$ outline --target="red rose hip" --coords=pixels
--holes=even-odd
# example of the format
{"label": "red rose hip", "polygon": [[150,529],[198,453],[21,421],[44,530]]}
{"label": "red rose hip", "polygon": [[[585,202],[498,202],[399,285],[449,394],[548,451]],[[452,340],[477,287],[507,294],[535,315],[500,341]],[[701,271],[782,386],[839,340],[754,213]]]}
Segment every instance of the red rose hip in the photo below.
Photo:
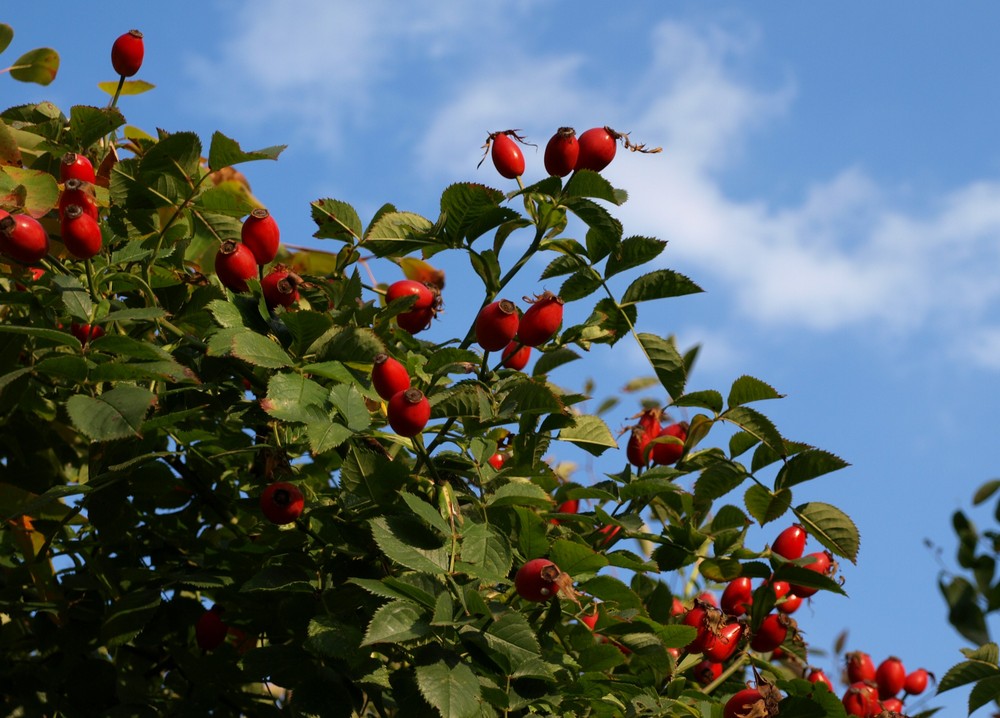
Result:
{"label": "red rose hip", "polygon": [[413,437],[420,433],[426,425],[430,417],[430,406],[428,400],[419,390],[411,388],[396,393],[389,401],[387,407],[388,422],[394,431],[404,437]]}
{"label": "red rose hip", "polygon": [[298,301],[299,295],[297,287],[300,281],[299,277],[284,267],[279,265],[261,279],[262,292],[269,310],[279,306],[288,307]]}
{"label": "red rose hip", "polygon": [[257,276],[258,271],[256,261],[251,250],[244,245],[233,240],[227,240],[222,244],[215,258],[215,271],[223,285],[232,291],[239,293],[248,291],[247,280]]}
{"label": "red rose hip", "polygon": [[112,65],[116,73],[124,77],[130,77],[136,74],[141,67],[144,55],[144,47],[143,34],[138,30],[133,29],[117,38],[113,44],[111,54]]}
{"label": "red rose hip", "polygon": [[511,341],[504,351],[502,363],[504,367],[518,371],[523,370],[529,361],[531,352],[531,347],[522,345],[515,341]]}
{"label": "red rose hip", "polygon": [[100,252],[102,245],[102,234],[98,222],[79,205],[69,205],[61,215],[61,236],[63,243],[71,255],[78,259],[90,259]]}
{"label": "red rose hip", "polygon": [[517,593],[526,600],[536,602],[544,602],[556,596],[559,590],[558,580],[561,575],[561,571],[552,561],[542,558],[535,558],[522,565],[515,576],[514,582]]}
{"label": "red rose hip", "polygon": [[497,351],[503,349],[513,338],[517,332],[520,319],[516,307],[512,301],[501,299],[482,308],[477,317],[475,324],[475,330],[477,341],[485,351]]}
{"label": "red rose hip", "polygon": [[533,347],[543,344],[552,338],[562,323],[563,315],[563,300],[551,292],[546,291],[542,294],[538,295],[522,317],[518,328],[517,337],[522,344]]}
{"label": "red rose hip", "polygon": [[512,131],[493,133],[490,138],[492,141],[491,156],[495,167],[502,176],[508,179],[514,179],[523,174],[525,167],[525,161],[522,153],[516,142],[510,135]]}
{"label": "red rose hip", "polygon": [[564,177],[575,169],[579,153],[579,145],[574,128],[569,127],[561,127],[553,136],[546,145],[544,156],[544,166],[549,175],[560,177]]}
{"label": "red rose hip", "polygon": [[410,387],[411,379],[404,365],[399,361],[384,353],[379,353],[373,358],[372,379],[373,386],[380,397],[385,400],[389,400],[398,393],[404,391]]}
{"label": "red rose hip", "polygon": [[96,182],[96,175],[92,164],[86,156],[77,153],[69,152],[61,157],[60,166],[60,181],[64,183],[71,179],[76,179],[83,182],[92,183]]}
{"label": "red rose hip", "polygon": [[11,259],[26,264],[34,264],[46,256],[49,248],[49,239],[44,227],[34,218],[25,214],[12,214],[0,219],[0,253]]}
{"label": "red rose hip", "polygon": [[617,133],[613,133],[608,127],[598,127],[587,130],[578,137],[578,158],[575,166],[577,170],[585,169],[599,172],[608,166],[615,157],[617,146]]}
{"label": "red rose hip", "polygon": [[241,240],[252,252],[258,265],[265,265],[275,260],[279,247],[280,233],[277,223],[266,208],[258,208],[253,210],[241,228]]}
{"label": "red rose hip", "polygon": [[260,498],[260,507],[263,514],[268,520],[277,525],[284,525],[294,522],[301,514],[304,508],[304,498],[302,493],[296,485],[286,482],[275,482],[266,487]]}

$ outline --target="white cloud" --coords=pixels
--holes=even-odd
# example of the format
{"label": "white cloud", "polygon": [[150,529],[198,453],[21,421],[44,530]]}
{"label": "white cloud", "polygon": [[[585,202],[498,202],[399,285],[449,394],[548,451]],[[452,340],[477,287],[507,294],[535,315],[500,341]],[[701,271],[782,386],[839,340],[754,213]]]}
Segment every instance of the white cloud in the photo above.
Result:
{"label": "white cloud", "polygon": [[[659,236],[672,242],[662,261],[682,264],[687,271],[731,297],[738,316],[769,327],[831,331],[866,325],[901,335],[930,325],[947,337],[974,336],[988,307],[1000,298],[1000,277],[994,269],[1000,257],[1000,182],[975,182],[925,202],[918,212],[901,188],[880,186],[862,167],[847,166],[832,176],[816,178],[800,197],[777,203],[767,196],[735,199],[719,180],[757,132],[763,132],[794,113],[795,82],[785,77],[763,88],[745,78],[760,38],[752,26],[694,26],[669,20],[650,27],[647,37],[648,64],[595,83],[594,67],[613,54],[574,48],[560,53],[556,42],[532,52],[529,41],[514,41],[518,23],[529,21],[538,5],[449,2],[393,4],[385,0],[354,4],[301,1],[291,13],[285,3],[249,2],[233,37],[222,40],[211,77],[225,78],[224,86],[212,89],[220,111],[248,90],[261,93],[256,121],[281,115],[328,150],[337,151],[361,126],[359,119],[399,93],[396,103],[412,139],[410,165],[428,182],[472,176],[486,131],[520,127],[540,145],[537,151],[527,148],[529,182],[541,176],[541,148],[554,128],[581,118],[631,131],[635,141],[664,144],[664,154],[654,157],[620,156],[608,176],[630,191],[630,201],[619,211],[630,232]],[[408,109],[407,102],[420,100],[421,86],[434,96]],[[984,330],[982,346],[993,346],[995,330]],[[496,181],[487,162],[481,171],[484,181]]]}

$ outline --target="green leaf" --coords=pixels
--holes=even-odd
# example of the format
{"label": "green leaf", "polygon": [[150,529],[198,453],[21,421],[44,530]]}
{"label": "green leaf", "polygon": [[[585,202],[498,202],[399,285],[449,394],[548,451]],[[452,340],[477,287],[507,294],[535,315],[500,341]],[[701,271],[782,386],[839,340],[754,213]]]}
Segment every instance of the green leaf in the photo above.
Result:
{"label": "green leaf", "polygon": [[744,468],[735,463],[726,461],[717,461],[707,466],[695,484],[694,493],[697,498],[706,501],[714,501],[736,488],[746,479],[748,475]]}
{"label": "green leaf", "polygon": [[543,352],[532,368],[532,377],[539,377],[547,374],[554,369],[565,364],[575,361],[581,358],[579,354],[567,347],[559,347],[551,351]]}
{"label": "green leaf", "polygon": [[101,108],[79,105],[71,108],[70,119],[70,131],[79,146],[87,147],[125,124],[125,118],[117,108]]}
{"label": "green leaf", "polygon": [[491,506],[536,506],[544,508],[551,508],[552,500],[548,493],[535,484],[525,481],[515,481],[501,486],[486,498],[486,505]]}
{"label": "green leaf", "polygon": [[0,52],[4,52],[10,44],[14,36],[14,31],[12,27],[5,23],[0,23]]}
{"label": "green leaf", "polygon": [[987,482],[978,488],[975,493],[972,500],[973,504],[978,506],[990,498],[1000,487],[1000,479],[994,479]]}
{"label": "green leaf", "polygon": [[558,539],[552,544],[549,556],[550,560],[556,564],[561,571],[575,577],[579,575],[595,573],[608,564],[607,557],[582,544],[563,539]]}
{"label": "green leaf", "polygon": [[582,170],[573,173],[564,186],[564,194],[569,197],[581,197],[605,200],[616,205],[622,204],[623,198],[616,193],[615,188],[599,173],[587,170]]}
{"label": "green leaf", "polygon": [[773,387],[758,379],[747,375],[743,375],[733,382],[728,399],[728,405],[732,407],[763,400],[783,398]]}
{"label": "green leaf", "polygon": [[745,432],[740,431],[732,435],[729,442],[730,458],[735,458],[741,455],[759,443],[759,439]]}
{"label": "green leaf", "polygon": [[276,160],[281,153],[288,146],[284,145],[275,146],[253,151],[243,151],[236,141],[217,131],[212,136],[209,153],[209,168],[213,171],[245,162],[261,160]]}
{"label": "green leaf", "polygon": [[[424,546],[414,543],[414,532],[407,529],[407,525],[401,521],[394,521],[390,524],[386,518],[377,518],[369,522],[375,541],[388,558],[408,568],[426,573],[443,574],[448,570],[448,552],[439,545],[435,546],[422,537],[416,537]],[[397,531],[403,536],[396,536]]]}
{"label": "green leaf", "polygon": [[352,664],[360,661],[367,657],[360,649],[363,634],[358,626],[337,621],[334,617],[326,615],[318,615],[310,620],[307,631],[307,638],[303,644],[304,648],[315,655],[341,660],[346,660]]}
{"label": "green leaf", "polygon": [[[121,85],[120,96],[132,96],[141,94],[155,89],[155,85],[143,80],[125,80]],[[98,82],[98,88],[105,93],[113,97],[118,90],[119,84],[117,81]]]}
{"label": "green leaf", "polygon": [[25,515],[35,517],[39,516],[43,509],[49,505],[67,496],[85,494],[91,491],[91,487],[83,484],[52,486],[43,493],[32,498],[24,504],[18,505],[15,511],[4,518],[4,524],[20,516]]}
{"label": "green leaf", "polygon": [[435,507],[423,499],[408,492],[400,492],[400,496],[409,508],[426,523],[439,532],[442,536],[449,537],[452,533],[452,529]]}
{"label": "green leaf", "polygon": [[635,303],[702,292],[703,290],[695,283],[685,276],[667,269],[659,269],[641,276],[632,282],[623,296],[620,305],[624,306]]}
{"label": "green leaf", "polygon": [[100,630],[100,639],[110,646],[119,646],[132,640],[149,624],[161,603],[159,589],[149,589],[125,594],[111,605],[106,618]]}
{"label": "green leaf", "polygon": [[1000,675],[995,675],[981,679],[975,686],[970,693],[969,700],[969,712],[970,714],[987,704],[996,701],[1000,696]]}
{"label": "green leaf", "polygon": [[587,262],[583,259],[575,255],[560,255],[553,260],[542,272],[540,276],[542,280],[549,279],[554,277],[567,275],[588,267]]}
{"label": "green leaf", "polygon": [[335,386],[330,390],[329,397],[330,401],[340,414],[349,429],[355,432],[367,431],[371,424],[371,415],[366,406],[364,397],[355,384],[340,384]]}
{"label": "green leaf", "polygon": [[443,661],[434,664],[416,667],[417,684],[421,694],[438,712],[444,718],[477,718],[482,714],[480,708],[481,693],[479,681],[471,669],[464,663],[458,663],[451,667]]}
{"label": "green leaf", "polygon": [[601,574],[584,582],[581,586],[582,590],[614,606],[619,610],[637,610],[642,608],[642,601],[639,596],[619,579],[607,574]]}
{"label": "green leaf", "polygon": [[367,230],[364,237],[364,245],[377,256],[399,256],[436,243],[427,237],[433,226],[431,222],[418,214],[407,212],[391,212],[380,216]]}
{"label": "green leaf", "polygon": [[640,345],[647,356],[661,384],[671,397],[682,396],[687,377],[684,362],[673,341],[664,339],[655,335],[641,332],[638,336]]}
{"label": "green leaf", "polygon": [[404,600],[397,600],[380,607],[373,616],[361,645],[365,646],[380,643],[397,643],[422,637],[430,631],[430,626],[426,618],[425,612],[412,602]]}
{"label": "green leaf", "polygon": [[107,334],[99,338],[91,341],[89,345],[92,350],[112,354],[150,361],[173,361],[173,356],[155,344],[131,338],[127,336]]}
{"label": "green leaf", "polygon": [[566,280],[559,289],[559,296],[569,303],[589,296],[601,288],[601,276],[596,271],[589,267],[585,267]]}
{"label": "green leaf", "polygon": [[828,576],[807,568],[789,563],[785,563],[773,572],[773,581],[784,581],[790,584],[826,590],[841,595],[847,595],[840,583]]}
{"label": "green leaf", "polygon": [[722,413],[723,405],[723,400],[721,394],[714,390],[704,390],[685,394],[675,399],[671,402],[671,406],[704,408],[711,411],[716,414]]}
{"label": "green leaf", "polygon": [[494,527],[486,524],[467,522],[462,531],[461,560],[460,569],[473,576],[496,583],[504,581],[512,566],[513,557],[506,537]]}
{"label": "green leaf", "polygon": [[324,409],[327,393],[321,385],[300,375],[291,373],[280,373],[272,376],[268,383],[267,397],[260,404],[268,414],[284,421],[307,423],[329,420]]}
{"label": "green leaf", "polygon": [[721,418],[738,426],[744,431],[752,435],[781,456],[785,456],[785,448],[784,441],[774,425],[768,418],[756,411],[747,407],[737,406],[729,409],[721,415]]}
{"label": "green leaf", "polygon": [[317,200],[311,203],[311,210],[312,218],[319,228],[312,236],[322,239],[338,239],[350,242],[358,240],[362,237],[362,223],[356,210],[348,203],[328,198]]}
{"label": "green leaf", "polygon": [[138,362],[127,362],[114,361],[101,364],[91,369],[89,373],[89,380],[93,382],[111,382],[160,380],[176,383],[197,383],[198,381],[191,370],[171,359],[166,361]]}
{"label": "green leaf", "polygon": [[75,276],[55,275],[51,279],[60,292],[61,298],[65,308],[71,316],[88,323],[93,312],[93,305],[87,290]]}
{"label": "green leaf", "polygon": [[775,480],[775,488],[781,488],[790,487],[817,477],[850,466],[847,462],[828,452],[818,449],[807,449],[791,457],[780,469]]}
{"label": "green leaf", "polygon": [[524,616],[517,612],[509,611],[498,617],[482,635],[489,649],[503,658],[501,665],[508,674],[512,673],[524,664],[540,657],[540,647],[534,632]]}
{"label": "green leaf", "polygon": [[605,266],[605,277],[609,278],[623,271],[646,264],[656,258],[666,248],[667,242],[653,238],[638,236],[632,236],[622,240],[620,244],[612,251]]}
{"label": "green leaf", "polygon": [[105,392],[96,398],[84,395],[75,395],[69,398],[66,405],[70,418],[79,431],[94,441],[106,441],[140,435],[139,431],[146,413],[156,396],[144,388],[121,386]]}
{"label": "green leaf", "polygon": [[0,332],[5,333],[28,335],[44,341],[60,345],[69,346],[79,350],[82,345],[73,335],[68,332],[47,328],[0,324]]}
{"label": "green leaf", "polygon": [[1000,669],[995,665],[981,661],[964,661],[951,667],[941,679],[938,688],[938,693],[942,693],[964,685],[1000,675]]}
{"label": "green leaf", "polygon": [[499,412],[501,414],[511,414],[516,413],[521,415],[528,414],[561,413],[564,407],[560,398],[547,383],[539,379],[526,379],[516,383],[514,387],[509,391],[504,399]]}
{"label": "green leaf", "polygon": [[449,246],[458,247],[464,242],[471,244],[476,238],[508,221],[518,219],[519,215],[511,209],[499,205],[506,198],[502,192],[484,185],[475,183],[455,183],[446,188],[442,194],[440,203],[441,213],[444,220],[444,233],[446,242]]}
{"label": "green leaf", "polygon": [[557,440],[570,442],[592,454],[598,456],[608,449],[617,448],[617,441],[606,423],[598,417],[591,415],[582,415],[574,417],[573,424],[562,429],[556,437]]}
{"label": "green leaf", "polygon": [[480,384],[474,381],[459,382],[434,394],[430,399],[432,418],[457,417],[472,417],[483,420],[482,409],[484,402],[488,405],[490,397]]}
{"label": "green leaf", "polygon": [[58,53],[52,48],[38,48],[19,57],[11,67],[9,73],[13,79],[23,82],[35,83],[44,86],[49,85],[55,78],[59,69],[60,59]]}
{"label": "green leaf", "polygon": [[860,545],[860,538],[857,527],[847,515],[832,505],[818,502],[810,502],[799,506],[794,509],[795,514],[811,536],[815,538],[825,547],[835,554],[855,562]]}
{"label": "green leaf", "polygon": [[742,565],[738,560],[730,558],[706,558],[699,565],[702,575],[709,580],[722,583],[727,582],[741,575],[742,569]]}
{"label": "green leaf", "polygon": [[321,455],[342,445],[356,433],[341,424],[325,420],[315,420],[308,423],[306,428],[311,451],[315,455]]}
{"label": "green leaf", "polygon": [[253,365],[273,369],[291,366],[294,362],[291,358],[277,342],[263,335],[248,330],[239,333],[233,338],[232,349],[233,355]]}
{"label": "green leaf", "polygon": [[622,224],[600,205],[582,197],[568,197],[563,202],[567,209],[578,217],[588,226],[610,237],[621,238],[622,234]]}
{"label": "green leaf", "polygon": [[[20,199],[18,203],[23,207],[24,212],[36,218],[41,218],[57,205],[59,196],[59,189],[55,177],[48,173],[37,170],[3,165],[0,169],[0,198],[4,195],[17,195]],[[54,279],[60,277],[70,279],[64,275],[53,275]]]}
{"label": "green leaf", "polygon": [[751,516],[762,526],[781,517],[790,507],[792,495],[788,489],[780,489],[773,493],[766,488],[758,484],[754,484],[747,491],[744,497],[744,502]]}

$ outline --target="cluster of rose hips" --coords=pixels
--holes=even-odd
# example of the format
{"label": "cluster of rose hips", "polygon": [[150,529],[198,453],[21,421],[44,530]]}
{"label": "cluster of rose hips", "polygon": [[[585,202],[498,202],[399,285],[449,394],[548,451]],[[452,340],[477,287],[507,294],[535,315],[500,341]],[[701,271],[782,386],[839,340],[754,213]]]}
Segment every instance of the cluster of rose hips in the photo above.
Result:
{"label": "cluster of rose hips", "polygon": [[[849,685],[842,698],[845,711],[851,716],[874,717],[886,712],[890,714],[901,714],[906,696],[921,694],[927,687],[930,675],[923,667],[907,674],[901,660],[894,656],[887,658],[876,667],[869,654],[859,651],[846,654],[845,674]],[[832,691],[832,685],[821,672],[813,671],[808,677],[811,682],[823,681]],[[822,677],[815,677],[816,672]]]}
{"label": "cluster of rose hips", "polygon": [[[62,187],[58,204],[60,238],[68,253],[76,260],[90,260],[102,250],[102,234],[94,188],[97,179],[93,163],[84,155],[68,151],[60,159],[59,180]],[[9,213],[0,209],[0,252],[5,258],[24,265],[35,265],[48,255],[50,246],[49,235],[37,218],[25,213]],[[144,56],[143,34],[136,29],[117,37],[112,46],[111,56],[113,68],[123,79],[138,73]],[[72,323],[71,331],[83,344],[104,334],[104,329],[96,325]],[[42,275],[43,269],[31,268],[31,275],[36,280]]]}
{"label": "cluster of rose hips", "polygon": [[[76,153],[67,153],[60,160],[60,182],[64,185],[59,202],[59,214],[62,240],[68,252],[77,259],[89,259],[99,253],[102,245],[102,238],[93,188],[96,178],[92,162],[86,157]],[[49,253],[49,236],[37,219],[25,213],[10,214],[0,209],[0,252],[7,258],[26,265],[36,264]],[[111,57],[113,68],[123,79],[138,73],[144,56],[143,34],[137,30],[131,30],[115,40],[112,46]]]}
{"label": "cluster of rose hips", "polygon": [[261,276],[261,289],[268,309],[273,309],[278,306],[289,307],[299,299],[298,285],[303,282],[300,277],[283,265],[277,265],[267,274],[263,276],[263,268],[274,261],[279,250],[280,232],[278,225],[266,208],[255,208],[241,225],[241,241],[227,240],[223,242],[215,257],[215,271],[223,285],[235,293],[248,292],[248,280]]}
{"label": "cluster of rose hips", "polygon": [[637,468],[646,468],[651,462],[656,465],[670,465],[676,463],[683,454],[685,442],[687,438],[688,426],[686,422],[660,424],[665,415],[660,408],[648,408],[638,415],[638,424],[631,427],[631,433],[626,448],[626,455],[629,462]]}
{"label": "cluster of rose hips", "polygon": [[[614,158],[619,140],[628,150],[649,153],[661,152],[661,148],[647,149],[644,145],[631,143],[627,133],[619,133],[608,126],[590,128],[578,137],[572,127],[560,127],[548,142],[544,154],[544,167],[550,176],[563,177],[576,170],[588,170],[599,172],[608,166]],[[521,176],[525,169],[524,155],[516,143],[525,141],[516,129],[489,133],[485,145],[498,172],[507,179],[514,179]]]}

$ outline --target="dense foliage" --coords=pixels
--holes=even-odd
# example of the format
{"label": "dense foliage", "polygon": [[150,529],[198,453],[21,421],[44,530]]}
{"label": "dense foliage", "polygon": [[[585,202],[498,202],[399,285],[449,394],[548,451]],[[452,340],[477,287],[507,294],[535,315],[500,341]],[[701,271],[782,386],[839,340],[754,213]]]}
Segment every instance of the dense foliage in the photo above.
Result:
{"label": "dense foliage", "polygon": [[[278,234],[235,166],[279,157],[280,146],[249,152],[219,132],[206,144],[190,131],[145,133],[127,125],[117,100],[150,86],[122,75],[108,107],[24,105],[0,113],[0,207],[12,217],[0,223],[0,313],[0,514],[0,681],[6,714],[29,716],[293,715],[312,716],[715,716],[726,715],[841,716],[864,696],[855,688],[840,696],[809,674],[809,649],[787,615],[814,590],[842,593],[832,556],[855,560],[860,539],[851,519],[829,503],[795,503],[796,486],[847,465],[827,451],[787,439],[757,406],[781,395],[762,380],[742,375],[725,391],[687,388],[696,351],[681,352],[671,336],[642,331],[641,309],[700,289],[691,279],[658,265],[664,241],[628,234],[611,212],[628,198],[595,170],[609,155],[605,143],[575,170],[565,154],[545,159],[566,171],[521,187],[513,131],[489,135],[518,184],[507,191],[467,181],[447,186],[431,219],[386,205],[365,222],[347,202],[321,198],[310,204],[319,250],[270,252]],[[633,341],[648,359],[656,383],[637,384],[654,397],[627,410],[638,418],[624,448],[584,392],[553,385],[549,375],[561,365]],[[460,300],[489,308],[481,325],[451,326],[434,315],[450,294],[430,261],[443,252],[467,256],[470,270]],[[613,455],[617,470],[586,486],[550,457],[556,443],[581,455]],[[549,259],[539,278],[560,288],[510,312],[505,292],[539,254]],[[751,524],[782,530],[791,522],[805,530],[787,549],[746,543]],[[376,260],[419,286],[366,284],[365,264]],[[22,234],[38,220],[47,242],[37,261],[18,253]],[[120,37],[128,75],[141,65],[141,34]],[[705,592],[730,586],[747,593],[722,614]],[[596,140],[643,151],[625,136],[596,128]],[[431,344],[419,335],[432,320],[454,338]],[[563,305],[585,308],[578,323],[563,324]],[[80,216],[96,219],[99,237],[78,223]],[[530,365],[509,354],[531,344]],[[668,419],[666,411],[685,411],[687,423]]]}

